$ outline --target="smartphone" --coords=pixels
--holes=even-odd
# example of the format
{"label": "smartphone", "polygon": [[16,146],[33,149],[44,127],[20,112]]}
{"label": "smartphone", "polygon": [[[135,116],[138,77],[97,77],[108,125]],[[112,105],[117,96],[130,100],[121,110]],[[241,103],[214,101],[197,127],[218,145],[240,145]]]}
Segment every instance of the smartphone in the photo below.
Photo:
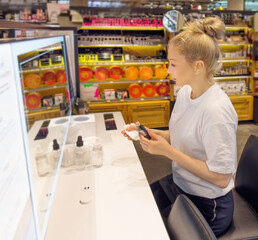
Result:
{"label": "smartphone", "polygon": [[139,126],[137,126],[139,133],[141,134],[146,138],[150,140],[151,138],[146,129],[141,123]]}

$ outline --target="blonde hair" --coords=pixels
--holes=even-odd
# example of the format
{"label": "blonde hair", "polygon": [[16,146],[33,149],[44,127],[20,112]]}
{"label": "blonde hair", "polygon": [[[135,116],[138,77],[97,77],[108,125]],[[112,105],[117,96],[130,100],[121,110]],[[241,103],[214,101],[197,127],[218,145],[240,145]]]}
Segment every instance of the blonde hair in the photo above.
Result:
{"label": "blonde hair", "polygon": [[204,63],[206,68],[207,76],[211,81],[212,78],[218,71],[221,67],[222,63],[221,58],[221,54],[220,49],[216,40],[222,39],[225,35],[225,25],[222,20],[216,17],[208,17],[201,21],[197,21],[191,22],[186,25],[186,29],[171,39],[169,43],[175,48],[183,55],[190,64],[201,59]]}

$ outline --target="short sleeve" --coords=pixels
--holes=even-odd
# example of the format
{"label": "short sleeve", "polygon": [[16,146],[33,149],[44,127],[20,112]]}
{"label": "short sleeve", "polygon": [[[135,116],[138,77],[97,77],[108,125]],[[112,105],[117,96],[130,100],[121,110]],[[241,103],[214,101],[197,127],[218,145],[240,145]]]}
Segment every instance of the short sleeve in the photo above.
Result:
{"label": "short sleeve", "polygon": [[202,137],[205,150],[207,157],[206,163],[210,171],[224,174],[233,173],[236,171],[237,158],[236,135],[236,127],[234,123],[219,123],[207,126],[203,129]]}

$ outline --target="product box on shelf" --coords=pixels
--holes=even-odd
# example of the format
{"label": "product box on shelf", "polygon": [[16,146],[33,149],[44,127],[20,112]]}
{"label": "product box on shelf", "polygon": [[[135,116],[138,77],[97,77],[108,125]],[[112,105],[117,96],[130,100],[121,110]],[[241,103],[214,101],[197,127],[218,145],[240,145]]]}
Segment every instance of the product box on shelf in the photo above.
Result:
{"label": "product box on shelf", "polygon": [[155,19],[151,19],[131,18],[94,18],[88,19],[90,18],[84,18],[84,26],[111,26],[130,27],[162,27],[162,19],[160,18]]}
{"label": "product box on shelf", "polygon": [[104,89],[104,99],[108,100],[112,100],[116,99],[116,94],[114,89]]}
{"label": "product box on shelf", "polygon": [[99,90],[99,84],[93,83],[81,83],[80,86],[80,92],[81,100],[85,101],[92,100],[98,100]]}

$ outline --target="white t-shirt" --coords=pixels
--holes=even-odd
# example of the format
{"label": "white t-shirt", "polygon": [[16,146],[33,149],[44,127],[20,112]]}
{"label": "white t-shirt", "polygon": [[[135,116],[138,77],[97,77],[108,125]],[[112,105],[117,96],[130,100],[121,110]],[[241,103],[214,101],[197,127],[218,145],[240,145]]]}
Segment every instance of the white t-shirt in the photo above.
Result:
{"label": "white t-shirt", "polygon": [[[170,137],[171,145],[180,151],[191,157],[204,161],[207,165],[210,171],[224,174],[236,172],[237,157],[236,138],[236,133],[238,122],[238,118],[234,108],[230,100],[216,82],[204,93],[199,97],[195,99],[190,99],[192,88],[188,85],[183,86],[178,93],[177,98],[171,117],[169,125]],[[210,198],[216,198],[224,195],[230,191],[234,186],[233,176],[227,187],[223,189],[212,184],[198,177],[179,165],[173,161],[172,164],[172,169],[174,182],[184,191],[189,194]]]}

